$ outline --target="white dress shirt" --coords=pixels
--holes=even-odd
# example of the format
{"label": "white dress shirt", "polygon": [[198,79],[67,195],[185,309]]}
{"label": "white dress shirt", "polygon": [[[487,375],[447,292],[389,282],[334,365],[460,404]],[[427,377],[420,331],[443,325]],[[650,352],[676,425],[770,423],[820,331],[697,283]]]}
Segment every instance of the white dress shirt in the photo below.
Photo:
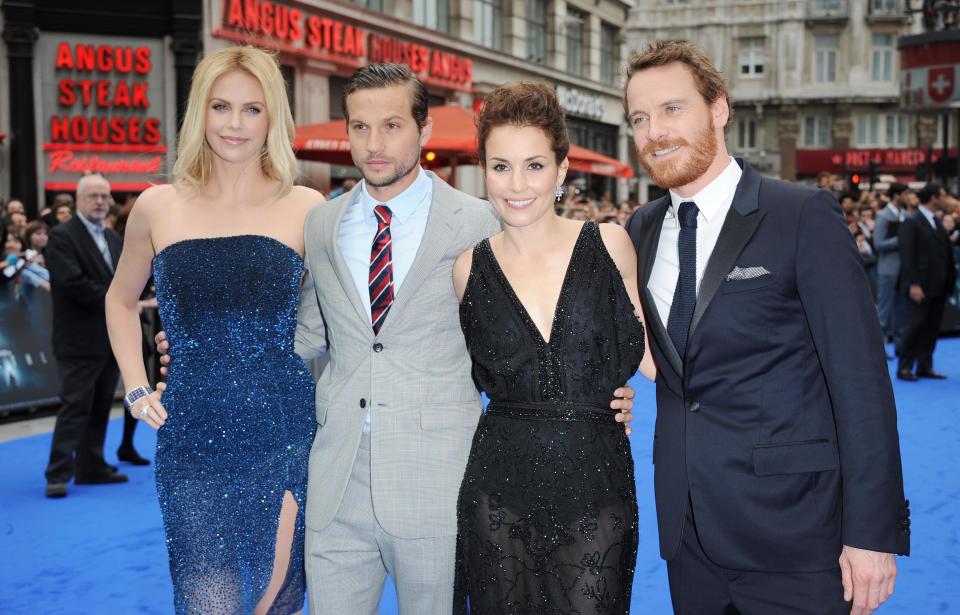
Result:
{"label": "white dress shirt", "polygon": [[661,322],[666,326],[679,274],[679,260],[678,245],[680,226],[677,214],[680,203],[692,200],[698,208],[696,236],[696,282],[698,295],[703,275],[722,228],[726,216],[732,203],[737,187],[743,172],[738,163],[731,157],[730,163],[720,175],[692,197],[685,198],[670,190],[671,203],[665,215],[655,258],[647,288],[651,292]]}
{"label": "white dress shirt", "polygon": [[930,210],[927,207],[920,205],[919,210],[932,227],[936,230],[935,214]]}
{"label": "white dress shirt", "polygon": [[[432,200],[433,177],[422,169],[418,168],[417,177],[403,192],[386,202],[378,201],[370,195],[363,180],[360,184],[359,197],[349,206],[342,219],[338,231],[338,248],[346,264],[368,316],[368,324],[372,329],[371,312],[368,282],[372,244],[376,235],[378,223],[374,210],[377,205],[385,205],[391,210],[391,232],[394,293],[395,298],[414,261],[424,234]],[[364,430],[369,432],[370,426],[369,409]]]}

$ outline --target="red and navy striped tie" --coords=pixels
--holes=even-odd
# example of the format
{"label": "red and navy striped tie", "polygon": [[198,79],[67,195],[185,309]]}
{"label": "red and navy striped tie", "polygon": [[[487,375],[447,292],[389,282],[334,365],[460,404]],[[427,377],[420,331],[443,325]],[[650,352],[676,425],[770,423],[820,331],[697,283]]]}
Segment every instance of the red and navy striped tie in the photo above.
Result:
{"label": "red and navy striped tie", "polygon": [[377,205],[374,210],[378,223],[376,235],[372,244],[368,284],[369,288],[372,323],[374,334],[378,334],[394,299],[394,292],[392,262],[392,242],[390,228],[392,213],[386,205]]}

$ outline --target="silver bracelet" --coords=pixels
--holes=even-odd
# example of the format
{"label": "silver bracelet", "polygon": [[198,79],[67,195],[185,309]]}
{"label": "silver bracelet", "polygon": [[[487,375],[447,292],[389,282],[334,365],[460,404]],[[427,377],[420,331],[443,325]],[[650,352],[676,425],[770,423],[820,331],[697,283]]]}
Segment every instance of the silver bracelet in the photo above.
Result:
{"label": "silver bracelet", "polygon": [[153,393],[155,390],[148,386],[142,386],[133,389],[124,396],[123,401],[125,407],[129,412],[131,409],[133,404],[137,401]]}

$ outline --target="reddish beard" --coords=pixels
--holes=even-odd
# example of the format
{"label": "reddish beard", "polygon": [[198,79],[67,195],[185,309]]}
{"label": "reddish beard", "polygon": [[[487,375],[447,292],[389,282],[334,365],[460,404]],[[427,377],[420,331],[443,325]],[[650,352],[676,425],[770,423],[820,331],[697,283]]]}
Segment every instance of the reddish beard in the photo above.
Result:
{"label": "reddish beard", "polygon": [[[693,183],[706,173],[717,154],[718,150],[712,116],[708,125],[697,135],[693,145],[681,138],[674,141],[648,142],[640,153],[640,161],[655,184],[663,188],[673,189]],[[667,149],[674,146],[685,147],[691,147],[691,155],[685,164],[681,159],[671,159],[660,161],[655,160],[653,152],[657,150]]]}

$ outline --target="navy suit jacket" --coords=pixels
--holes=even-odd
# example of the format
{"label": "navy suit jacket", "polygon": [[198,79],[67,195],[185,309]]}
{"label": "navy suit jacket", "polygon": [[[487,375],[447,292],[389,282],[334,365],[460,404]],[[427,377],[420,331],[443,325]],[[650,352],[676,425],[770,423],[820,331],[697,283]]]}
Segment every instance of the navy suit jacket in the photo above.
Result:
{"label": "navy suit jacket", "polygon": [[[662,557],[669,560],[678,552],[687,505],[691,503],[703,550],[714,563],[727,568],[751,571],[796,572],[835,569],[842,545],[901,554],[909,552],[909,507],[904,498],[895,407],[877,315],[862,262],[835,198],[824,191],[762,177],[745,162],[738,160],[744,171],[699,289],[684,360],[678,355],[647,288],[670,195],[640,208],[626,225],[638,251],[638,280],[646,315],[648,338],[659,371],[656,382],[657,412],[654,447],[656,504]],[[771,273],[750,279],[726,280],[733,267],[763,267]]]}

